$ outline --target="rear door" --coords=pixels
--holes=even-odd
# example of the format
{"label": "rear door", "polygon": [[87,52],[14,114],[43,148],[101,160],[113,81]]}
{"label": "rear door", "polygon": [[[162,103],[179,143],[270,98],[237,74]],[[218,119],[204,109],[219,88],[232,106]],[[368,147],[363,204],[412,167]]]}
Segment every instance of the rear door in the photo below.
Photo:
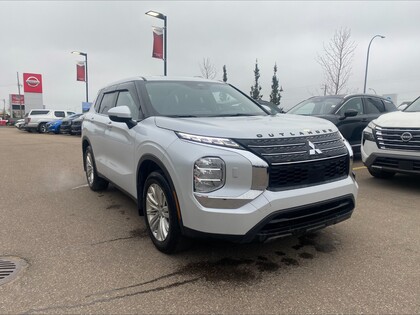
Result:
{"label": "rear door", "polygon": [[93,111],[87,112],[85,119],[88,126],[89,141],[90,141],[95,160],[97,171],[102,175],[108,178],[109,174],[109,160],[107,156],[109,149],[109,144],[106,138],[105,132],[107,129],[111,121],[108,116],[107,113],[109,109],[115,106],[116,96],[115,87],[107,89],[101,93]]}

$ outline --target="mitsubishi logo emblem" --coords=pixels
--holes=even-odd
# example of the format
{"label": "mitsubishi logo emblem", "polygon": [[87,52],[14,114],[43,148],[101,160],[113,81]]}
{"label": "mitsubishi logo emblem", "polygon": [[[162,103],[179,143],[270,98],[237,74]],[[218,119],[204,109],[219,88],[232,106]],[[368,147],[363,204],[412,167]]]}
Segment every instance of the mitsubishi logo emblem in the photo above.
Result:
{"label": "mitsubishi logo emblem", "polygon": [[310,148],[309,152],[309,156],[310,155],[322,154],[322,151],[320,149],[316,148],[314,144],[310,141],[308,139],[308,144]]}

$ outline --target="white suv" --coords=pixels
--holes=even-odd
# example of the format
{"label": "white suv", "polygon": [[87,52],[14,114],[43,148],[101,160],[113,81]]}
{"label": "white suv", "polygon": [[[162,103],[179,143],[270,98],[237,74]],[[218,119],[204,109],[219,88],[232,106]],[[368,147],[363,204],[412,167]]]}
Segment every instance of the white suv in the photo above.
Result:
{"label": "white suv", "polygon": [[416,174],[420,175],[420,96],[406,108],[402,111],[385,114],[374,120],[364,129],[362,137],[362,146],[361,151],[362,159],[372,176],[383,178],[387,178],[392,177],[395,173]]}
{"label": "white suv", "polygon": [[82,126],[82,144],[84,167],[90,188],[95,191],[105,189],[110,181],[137,201],[139,214],[144,214],[147,228],[152,241],[159,250],[169,253],[178,248],[185,236],[221,238],[239,242],[248,242],[256,239],[262,241],[314,231],[350,218],[355,206],[358,187],[352,172],[352,151],[350,146],[331,122],[318,118],[276,114],[272,115],[247,96],[229,84],[197,78],[140,77],[111,84],[100,91],[93,106],[86,114]]}
{"label": "white suv", "polygon": [[47,123],[56,120],[64,118],[71,115],[76,113],[72,111],[61,110],[41,109],[32,109],[25,117],[25,124],[23,128],[28,131],[37,131],[41,133],[47,133]]}

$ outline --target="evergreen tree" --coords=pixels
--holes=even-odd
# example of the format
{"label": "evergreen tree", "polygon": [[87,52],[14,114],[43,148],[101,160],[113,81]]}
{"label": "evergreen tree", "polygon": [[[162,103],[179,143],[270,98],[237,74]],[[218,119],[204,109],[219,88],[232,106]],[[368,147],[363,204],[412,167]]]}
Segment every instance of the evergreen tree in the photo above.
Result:
{"label": "evergreen tree", "polygon": [[281,96],[279,88],[279,81],[277,77],[277,66],[275,63],[274,68],[274,73],[272,79],[272,83],[271,88],[272,90],[270,96],[270,102],[276,105],[279,105],[280,103]]}
{"label": "evergreen tree", "polygon": [[223,82],[227,82],[227,76],[226,65],[224,65],[223,68]]}
{"label": "evergreen tree", "polygon": [[250,95],[253,99],[258,100],[262,99],[263,95],[260,94],[261,88],[258,81],[260,77],[260,75],[258,65],[258,60],[256,60],[255,68],[254,72],[255,78],[255,84],[252,86],[251,87]]}

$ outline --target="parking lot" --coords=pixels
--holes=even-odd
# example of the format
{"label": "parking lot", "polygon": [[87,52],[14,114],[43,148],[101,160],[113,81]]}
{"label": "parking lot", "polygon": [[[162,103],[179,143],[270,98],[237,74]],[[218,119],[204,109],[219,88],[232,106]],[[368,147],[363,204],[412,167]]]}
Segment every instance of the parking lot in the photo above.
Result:
{"label": "parking lot", "polygon": [[237,244],[195,241],[188,250],[169,256],[157,251],[147,236],[143,217],[138,216],[134,201],[113,187],[97,194],[87,187],[82,165],[81,138],[72,136],[29,133],[10,127],[0,127],[0,186],[0,258],[23,259],[23,268],[12,282],[0,285],[0,313],[143,313],[147,314],[182,313],[194,314],[213,313],[223,314],[322,313],[387,313],[412,314],[420,312],[420,191],[419,178],[399,175],[390,180],[373,179],[358,159],[353,166],[360,187],[356,210],[351,219],[313,234],[299,238],[290,237],[265,244]]}

